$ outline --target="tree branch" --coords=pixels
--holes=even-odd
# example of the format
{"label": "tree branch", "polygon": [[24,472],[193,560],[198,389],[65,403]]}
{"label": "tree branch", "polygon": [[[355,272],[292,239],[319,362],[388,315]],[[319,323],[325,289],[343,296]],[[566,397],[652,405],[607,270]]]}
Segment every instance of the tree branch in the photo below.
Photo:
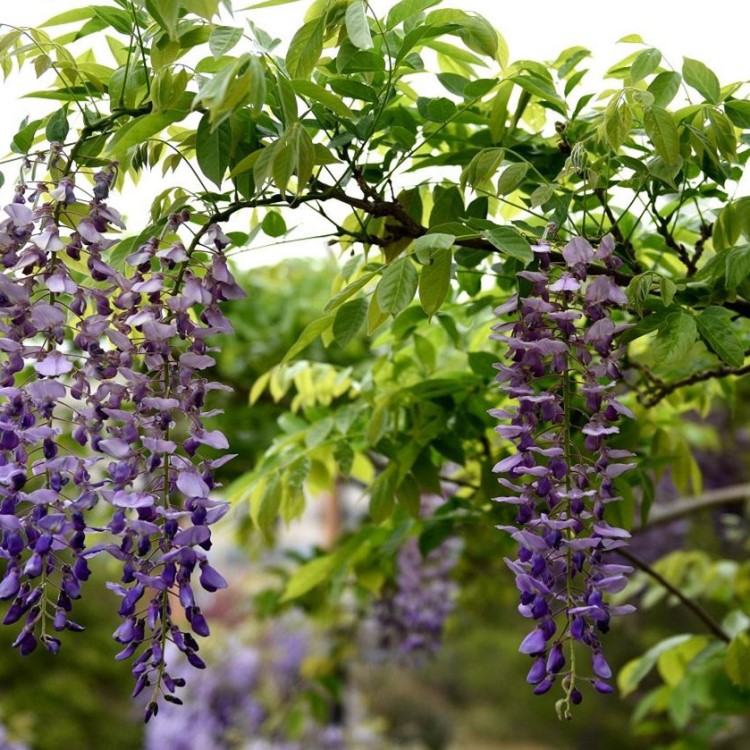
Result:
{"label": "tree branch", "polygon": [[656,581],[671,594],[675,597],[688,609],[720,640],[728,643],[732,640],[716,620],[698,603],[684,594],[646,562],[626,548],[618,548],[615,552],[623,557]]}
{"label": "tree branch", "polygon": [[745,483],[706,492],[698,496],[686,498],[673,502],[663,508],[656,509],[650,514],[646,525],[634,527],[633,532],[646,531],[655,526],[664,525],[704,510],[724,505],[738,505],[750,501],[750,483]]}
{"label": "tree branch", "polygon": [[709,370],[698,372],[688,377],[667,383],[657,378],[651,374],[650,378],[656,386],[655,390],[641,401],[647,407],[653,407],[666,397],[680,388],[684,387],[715,378],[720,378],[730,376],[740,376],[750,373],[750,364],[737,368],[727,366],[723,366]]}

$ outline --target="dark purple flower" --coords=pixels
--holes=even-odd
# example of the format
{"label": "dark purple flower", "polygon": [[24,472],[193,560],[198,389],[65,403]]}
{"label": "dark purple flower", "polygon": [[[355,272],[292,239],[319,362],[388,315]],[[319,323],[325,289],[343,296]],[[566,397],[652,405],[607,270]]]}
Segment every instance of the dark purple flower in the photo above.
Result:
{"label": "dark purple flower", "polygon": [[[515,321],[497,325],[493,337],[507,345],[506,362],[498,364],[497,383],[518,406],[491,411],[503,422],[496,428],[500,436],[515,443],[516,450],[493,466],[501,485],[510,492],[494,499],[515,509],[515,525],[502,526],[520,546],[517,560],[508,560],[520,593],[520,613],[537,623],[520,644],[519,651],[535,658],[527,679],[537,695],[548,691],[559,673],[565,693],[563,715],[581,699],[573,669],[574,641],[591,648],[593,678],[584,677],[600,692],[609,692],[612,672],[601,651],[600,635],[608,630],[611,614],[623,614],[629,610],[610,606],[604,596],[623,590],[630,568],[606,563],[605,553],[625,544],[629,534],[603,520],[606,504],[618,499],[612,481],[635,465],[616,461],[632,454],[607,448],[606,440],[620,431],[614,421],[633,414],[615,398],[619,328],[612,319],[612,309],[627,302],[625,295],[608,272],[617,267],[612,238],[604,238],[596,252],[585,238],[574,237],[562,249],[565,267],[554,266],[545,250],[540,270],[521,274],[532,283],[531,293],[499,308],[501,314],[515,314]],[[604,261],[607,270],[589,278],[592,262]],[[584,416],[585,422],[574,431],[574,421]]]}
{"label": "dark purple flower", "polygon": [[[226,587],[226,580],[205,561],[213,525],[226,511],[226,505],[211,499],[215,469],[227,456],[204,458],[203,447],[225,452],[229,445],[221,432],[206,430],[206,394],[219,387],[201,374],[215,362],[207,352],[206,337],[231,330],[220,310],[220,302],[243,295],[222,254],[230,239],[214,224],[201,244],[201,273],[194,275],[183,242],[164,242],[158,234],[144,240],[121,267],[113,262],[111,250],[124,226],[119,212],[108,203],[118,168],[112,163],[93,174],[93,201],[88,199],[69,174],[62,176],[49,192],[50,202],[37,200],[48,188],[40,184],[36,197],[25,196],[26,187],[20,185],[0,224],[0,557],[4,558],[0,597],[11,601],[3,622],[24,622],[15,644],[24,655],[40,644],[56,654],[61,642],[46,632],[83,629],[67,617],[89,576],[87,558],[106,552],[120,564],[120,582],[113,585],[124,621],[114,635],[125,647],[117,658],[133,658],[137,692],[150,688],[150,715],[155,714],[167,682],[175,687],[165,663],[166,644],[171,638],[197,667],[203,666],[194,637],[174,624],[181,605],[194,633],[207,636],[209,627],[191,592],[197,575],[207,592]],[[90,276],[74,282],[61,254],[86,262]],[[77,202],[76,228],[57,221],[62,208]],[[63,433],[87,450],[83,455],[63,450]],[[190,219],[190,211],[184,208],[171,228],[178,233]],[[109,539],[91,546],[92,537],[104,533]],[[32,379],[23,371],[27,364],[33,367]]]}

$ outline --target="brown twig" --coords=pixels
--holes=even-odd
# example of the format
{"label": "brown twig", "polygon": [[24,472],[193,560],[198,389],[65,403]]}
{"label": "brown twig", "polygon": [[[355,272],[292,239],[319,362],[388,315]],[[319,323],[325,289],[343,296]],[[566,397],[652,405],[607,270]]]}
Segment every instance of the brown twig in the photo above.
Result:
{"label": "brown twig", "polygon": [[716,378],[731,376],[741,376],[750,373],[750,363],[740,367],[723,366],[695,373],[687,377],[667,383],[650,374],[651,379],[656,386],[655,390],[642,400],[645,407],[653,407],[666,397],[678,389]]}
{"label": "brown twig", "polygon": [[699,619],[703,622],[706,627],[720,640],[728,643],[732,640],[716,620],[698,603],[684,594],[644,560],[625,548],[618,548],[616,552],[652,578],[676,598]]}

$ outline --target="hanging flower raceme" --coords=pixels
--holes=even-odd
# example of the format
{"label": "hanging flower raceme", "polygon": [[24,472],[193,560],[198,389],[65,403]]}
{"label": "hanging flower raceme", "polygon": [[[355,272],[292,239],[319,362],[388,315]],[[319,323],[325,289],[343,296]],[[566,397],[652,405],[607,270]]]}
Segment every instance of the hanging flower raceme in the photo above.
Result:
{"label": "hanging flower raceme", "polygon": [[[500,387],[517,405],[491,412],[503,422],[495,429],[500,436],[515,443],[516,451],[493,467],[506,493],[494,500],[517,507],[515,526],[502,526],[519,545],[518,559],[505,561],[515,575],[520,597],[519,613],[535,622],[519,649],[534,660],[527,679],[536,694],[546,693],[559,679],[565,695],[557,704],[558,714],[570,718],[570,707],[582,701],[581,683],[588,682],[601,693],[611,692],[611,670],[601,651],[600,635],[608,631],[611,616],[632,611],[632,606],[610,606],[606,596],[623,590],[630,567],[609,562],[607,553],[625,544],[629,533],[606,522],[606,505],[619,499],[612,482],[634,466],[631,452],[608,447],[607,438],[620,432],[616,424],[621,416],[634,416],[615,396],[619,378],[617,335],[623,329],[614,322],[610,313],[628,301],[613,277],[620,260],[613,255],[614,241],[608,234],[595,250],[582,236],[571,239],[562,250],[564,265],[552,264],[550,246],[544,242],[533,247],[539,261],[539,270],[520,272],[521,285],[529,291],[515,296],[495,311],[501,316],[513,314],[514,321],[495,325],[493,337],[507,345],[507,361],[496,365]],[[581,658],[587,650],[589,665],[582,667]]]}
{"label": "hanging flower raceme", "polygon": [[[411,662],[417,661],[438,651],[441,645],[445,622],[455,608],[456,603],[457,585],[451,576],[459,560],[460,544],[458,538],[452,537],[443,541],[424,556],[416,538],[409,538],[398,553],[395,586],[375,602],[374,613],[378,644],[377,649],[379,657],[383,652]],[[446,501],[438,495],[423,495],[421,501],[421,515],[428,518]]]}
{"label": "hanging flower raceme", "polygon": [[[173,693],[184,680],[171,678],[164,659],[168,640],[195,666],[203,667],[194,635],[208,636],[209,628],[194,595],[196,585],[212,593],[227,583],[208,561],[212,524],[224,515],[228,506],[211,498],[215,469],[232,456],[204,457],[204,447],[224,451],[229,447],[223,433],[205,429],[207,395],[221,387],[203,375],[215,363],[208,340],[232,329],[219,309],[221,301],[243,295],[226,266],[220,227],[208,227],[199,235],[212,244],[194,245],[203,255],[198,266],[175,234],[190,216],[183,210],[161,235],[148,238],[119,265],[111,261],[117,231],[125,228],[118,212],[106,203],[116,172],[115,164],[94,175],[93,193],[84,211],[85,194],[66,176],[53,189],[41,184],[31,193],[21,185],[0,224],[0,450],[0,556],[6,560],[0,584],[0,599],[12,600],[3,623],[24,622],[15,644],[23,654],[31,653],[40,642],[54,653],[60,648],[59,631],[83,629],[67,617],[89,574],[87,559],[106,552],[121,562],[121,579],[110,586],[121,599],[119,613],[124,620],[113,637],[124,646],[117,659],[135,658],[136,693],[152,688],[146,719],[157,711],[160,696],[177,703]],[[174,613],[179,606],[189,627],[179,624]],[[80,201],[74,220],[67,207]]]}

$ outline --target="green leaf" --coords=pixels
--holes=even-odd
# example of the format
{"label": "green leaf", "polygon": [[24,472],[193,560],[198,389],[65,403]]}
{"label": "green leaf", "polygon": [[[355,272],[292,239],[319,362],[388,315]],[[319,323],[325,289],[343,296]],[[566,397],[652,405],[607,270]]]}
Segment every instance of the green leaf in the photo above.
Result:
{"label": "green leaf", "polygon": [[458,34],[468,48],[478,53],[494,59],[498,55],[499,39],[497,32],[487,20],[478,14],[474,15],[459,11],[462,15],[454,20],[461,26]]}
{"label": "green leaf", "polygon": [[497,189],[498,195],[507,195],[513,192],[523,181],[530,168],[529,164],[525,162],[510,164],[501,174],[498,180]]}
{"label": "green leaf", "polygon": [[474,156],[467,166],[463,169],[460,180],[461,189],[464,189],[467,184],[475,188],[482,188],[489,187],[490,180],[495,174],[502,163],[504,158],[505,152],[504,148],[488,148],[483,149]]}
{"label": "green leaf", "polygon": [[414,254],[420,263],[430,263],[433,256],[433,252],[439,249],[450,249],[457,238],[455,235],[438,232],[431,232],[416,239],[413,246]]}
{"label": "green leaf", "polygon": [[672,304],[677,288],[674,282],[670,279],[664,276],[660,276],[660,291],[662,302],[666,307]]}
{"label": "green leaf", "polygon": [[252,386],[249,393],[248,402],[250,406],[255,404],[267,387],[273,373],[273,371],[269,370],[259,376]]}
{"label": "green leaf", "polygon": [[[301,122],[295,122],[288,131],[287,138],[288,145],[293,155],[293,162],[297,177],[298,185],[297,189],[298,193],[305,189],[307,183],[312,175],[315,163],[315,150],[311,137]],[[286,186],[277,185],[283,194]]]}
{"label": "green leaf", "polygon": [[673,100],[679,89],[682,78],[680,74],[674,71],[665,71],[658,74],[651,82],[646,90],[654,96],[654,106],[665,107]]}
{"label": "green leaf", "polygon": [[738,100],[732,100],[724,102],[724,109],[726,114],[735,126],[744,129],[750,129],[750,101]]}
{"label": "green leaf", "polygon": [[498,82],[497,79],[476,79],[467,84],[463,92],[463,96],[467,99],[481,98],[491,91],[496,87]]}
{"label": "green leaf", "polygon": [[30,150],[33,145],[37,131],[43,121],[41,119],[28,122],[28,118],[24,118],[22,122],[19,130],[13,137],[11,145],[11,150],[16,153],[25,154]]}
{"label": "green leaf", "polygon": [[406,20],[441,2],[441,0],[401,0],[401,2],[396,3],[389,11],[387,16],[386,27],[389,30]]}
{"label": "green leaf", "polygon": [[450,289],[452,266],[452,252],[450,248],[438,247],[431,252],[430,262],[423,266],[419,280],[419,297],[422,308],[427,315],[431,316],[440,309]]}
{"label": "green leaf", "polygon": [[250,153],[233,166],[229,174],[229,177],[234,177],[245,172],[253,169],[261,154],[271,148],[269,146],[268,149],[259,149]]}
{"label": "green leaf", "polygon": [[287,231],[286,223],[282,214],[274,210],[270,210],[264,217],[261,223],[261,228],[264,233],[271,237],[279,237],[284,235]]}
{"label": "green leaf", "polygon": [[420,114],[428,120],[439,123],[444,123],[449,120],[456,114],[457,110],[456,104],[451,100],[445,97],[428,98],[424,97],[420,97],[417,102]]}
{"label": "green leaf", "polygon": [[153,111],[163,111],[173,108],[179,108],[181,101],[186,97],[191,98],[190,94],[185,94],[187,85],[190,79],[189,74],[181,68],[175,75],[167,66],[155,72],[151,82],[151,95],[153,106]]}
{"label": "green leaf", "polygon": [[37,79],[42,76],[45,72],[51,68],[52,64],[52,60],[48,55],[44,54],[39,54],[34,60],[34,66]]}
{"label": "green leaf", "polygon": [[116,31],[126,36],[130,36],[133,32],[133,20],[131,15],[125,11],[120,9],[103,6],[92,7],[95,16],[99,18]]}
{"label": "green leaf", "polygon": [[733,367],[741,367],[744,363],[744,351],[742,342],[736,330],[732,325],[732,313],[723,307],[711,306],[703,310],[696,320],[700,335],[708,347],[723,361]]}
{"label": "green leaf", "polygon": [[211,52],[215,59],[218,59],[229,52],[239,41],[242,37],[242,30],[236,27],[222,26],[217,26],[211,32],[208,43]]}
{"label": "green leaf", "polygon": [[39,28],[43,28],[71,23],[76,23],[90,19],[93,15],[94,11],[94,7],[86,7],[84,8],[78,8],[70,10],[54,16],[40,25]]}
{"label": "green leaf", "polygon": [[664,322],[660,327],[653,346],[655,360],[661,365],[669,365],[678,362],[684,358],[690,350],[697,337],[697,326],[693,316],[682,310],[680,310],[669,314]]}
{"label": "green leaf", "polygon": [[697,60],[686,57],[683,57],[683,63],[682,74],[685,82],[703,96],[704,99],[714,104],[718,104],[721,98],[721,89],[719,81],[716,75],[704,64]]}
{"label": "green leaf", "polygon": [[394,493],[396,478],[396,464],[390,463],[376,478],[372,484],[370,490],[370,501],[369,508],[372,519],[376,523],[380,523],[389,518],[394,509],[395,501]]}
{"label": "green leaf", "polygon": [[320,445],[328,438],[334,427],[334,419],[330,416],[313,422],[307,431],[305,439],[305,444],[308,449],[312,449]]}
{"label": "green leaf", "polygon": [[282,487],[279,473],[273,473],[267,480],[260,496],[251,506],[251,515],[254,522],[258,528],[266,534],[272,529],[278,514],[282,498]]}
{"label": "green leaf", "polygon": [[743,632],[733,638],[727,649],[725,664],[725,669],[728,676],[735,685],[743,689],[750,689],[750,635]]}
{"label": "green leaf", "polygon": [[48,120],[45,131],[46,139],[50,142],[64,142],[69,132],[69,125],[67,119],[67,107],[62,107],[51,114]]}
{"label": "green leaf", "polygon": [[403,479],[395,491],[396,498],[400,506],[411,516],[416,519],[420,518],[421,500],[421,496],[419,484],[410,472]]}
{"label": "green leaf", "polygon": [[564,101],[560,98],[551,82],[540,76],[535,74],[514,75],[510,79],[530,94],[537,96],[551,108],[564,116],[567,116],[567,106]]}
{"label": "green leaf", "polygon": [[282,364],[288,362],[300,353],[311,343],[332,326],[334,318],[334,313],[330,313],[313,321],[305,327],[296,341],[283,357]]}
{"label": "green leaf", "polygon": [[710,126],[707,130],[709,139],[726,159],[733,160],[736,156],[737,143],[733,124],[729,118],[721,111],[715,108],[707,108],[708,118],[710,122]]}
{"label": "green leaf", "polygon": [[282,479],[282,497],[279,512],[284,522],[288,524],[292,521],[300,517],[304,511],[306,503],[304,491],[301,486],[297,486],[287,479],[289,472],[285,472]]}
{"label": "green leaf", "polygon": [[647,272],[634,276],[631,280],[626,291],[630,307],[631,307],[637,312],[639,316],[642,316],[644,311],[644,304],[650,293],[653,280],[655,275],[654,272]]}
{"label": "green leaf", "polygon": [[229,117],[245,103],[256,109],[261,109],[265,100],[266,85],[264,68],[257,56],[245,53],[239,57],[222,65],[212,77],[202,81],[193,103],[195,109],[199,103],[204,103],[211,116],[211,122],[214,126]]}
{"label": "green leaf", "polygon": [[186,11],[193,13],[208,21],[218,14],[219,10],[219,0],[180,0],[181,4]]}
{"label": "green leaf", "polygon": [[289,80],[282,76],[278,76],[277,82],[282,112],[282,120],[286,126],[298,121],[299,117],[295,92]]}
{"label": "green leaf", "polygon": [[210,113],[205,113],[200,122],[196,134],[196,156],[198,164],[204,175],[220,188],[230,160],[232,139],[231,134],[231,127],[228,121],[223,121],[215,128],[211,128]]}
{"label": "green leaf", "polygon": [[367,335],[370,336],[388,320],[388,314],[383,312],[379,307],[377,295],[373,294],[370,298],[370,306],[367,311]]}
{"label": "green leaf", "polygon": [[644,115],[644,126],[646,133],[651,141],[657,154],[669,164],[675,163],[680,155],[679,133],[672,114],[664,108],[653,106],[646,109]]}
{"label": "green leaf", "polygon": [[288,580],[281,601],[288,601],[300,597],[330,578],[339,567],[341,563],[340,557],[336,554],[328,554],[314,559],[297,568]]}
{"label": "green leaf", "polygon": [[375,294],[380,309],[384,313],[396,315],[410,303],[414,297],[418,285],[419,275],[411,259],[407,257],[400,257],[387,266],[379,283],[376,288]]}
{"label": "green leaf", "polygon": [[296,79],[291,81],[292,88],[299,95],[314,100],[328,109],[338,116],[351,119],[355,119],[355,114],[350,108],[346,106],[338,96],[319,85],[309,80],[303,79]]}
{"label": "green leaf", "polygon": [[[385,65],[384,56],[373,50],[358,50],[351,45],[347,45],[342,49],[336,59],[337,72],[345,74],[372,72],[381,72],[385,70]],[[347,54],[341,54],[345,50]],[[349,53],[350,49],[354,52]]]}
{"label": "green leaf", "polygon": [[365,286],[375,277],[378,271],[370,271],[352,282],[331,298],[324,308],[325,312],[335,309],[354,294]]}
{"label": "green leaf", "polygon": [[367,319],[368,301],[365,297],[360,297],[349,301],[343,304],[337,309],[333,324],[333,333],[334,339],[339,346],[343,348],[347,346],[355,337]]}
{"label": "green leaf", "polygon": [[304,24],[295,34],[290,44],[286,57],[286,67],[291,78],[309,78],[322,54],[324,39],[325,15]]}
{"label": "green leaf", "polygon": [[641,681],[646,677],[656,664],[660,656],[670,650],[679,646],[694,637],[688,633],[668,638],[650,649],[643,655],[625,664],[618,674],[617,681],[622,697],[626,697],[637,689]]}
{"label": "green leaf", "polygon": [[177,0],[144,0],[145,6],[147,10],[161,28],[165,30],[171,39],[177,40],[176,28],[180,10],[180,2]]}
{"label": "green leaf", "polygon": [[485,232],[484,237],[495,247],[507,255],[521,261],[524,265],[528,265],[534,257],[529,244],[524,237],[519,234],[516,230],[510,227],[502,226],[498,226]]}
{"label": "green leaf", "polygon": [[659,674],[666,684],[675,687],[684,679],[691,663],[706,646],[709,639],[705,636],[694,636],[687,641],[665,651],[658,656],[657,667]]}
{"label": "green leaf", "polygon": [[343,77],[329,79],[328,84],[338,95],[375,103],[379,99],[377,91],[372,87],[359,81]]}
{"label": "green leaf", "polygon": [[107,145],[107,153],[113,155],[121,155],[134,146],[140,145],[163,130],[169,125],[184,118],[188,113],[180,110],[166,110],[161,112],[150,113],[135,119],[131,121],[116,131],[114,135]]}
{"label": "green leaf", "polygon": [[348,37],[352,44],[359,49],[366,50],[370,49],[374,46],[366,12],[366,8],[365,3],[361,0],[355,0],[347,6],[345,17],[345,25]]}
{"label": "green leaf", "polygon": [[629,135],[633,117],[630,108],[625,100],[615,98],[607,107],[604,113],[604,134],[607,142],[616,152],[621,147]]}
{"label": "green leaf", "polygon": [[532,208],[537,208],[542,206],[554,197],[555,193],[553,186],[549,185],[540,185],[532,192],[529,198],[529,201]]}
{"label": "green leaf", "polygon": [[727,290],[734,293],[740,285],[750,276],[750,245],[744,244],[733,248],[728,252],[725,258],[725,282]]}
{"label": "green leaf", "polygon": [[457,96],[463,96],[464,90],[469,83],[469,79],[458,74],[452,73],[439,73],[437,77],[441,84],[451,93]]}
{"label": "green leaf", "polygon": [[661,51],[651,48],[639,53],[632,63],[630,74],[632,83],[636,83],[656,71],[662,59]]}

